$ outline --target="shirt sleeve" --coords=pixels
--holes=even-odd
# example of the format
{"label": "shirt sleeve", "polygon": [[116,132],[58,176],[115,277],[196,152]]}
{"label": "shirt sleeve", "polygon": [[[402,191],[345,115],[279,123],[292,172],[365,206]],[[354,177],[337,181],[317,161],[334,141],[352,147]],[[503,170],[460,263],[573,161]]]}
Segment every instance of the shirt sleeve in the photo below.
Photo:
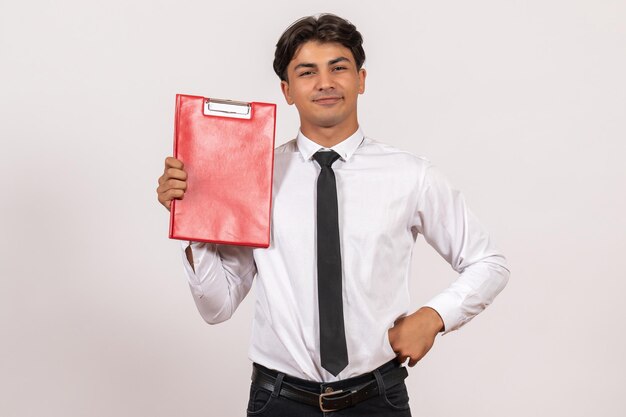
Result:
{"label": "shirt sleeve", "polygon": [[[184,269],[193,297],[199,312],[204,320],[210,324],[216,324],[229,319],[250,290],[253,279],[257,271],[253,256],[253,248],[240,246],[220,245],[210,243],[181,241],[181,245]],[[190,245],[193,257],[193,268],[189,263],[185,251]]]}
{"label": "shirt sleeve", "polygon": [[451,186],[435,167],[429,164],[426,169],[421,186],[421,193],[416,211],[415,226],[425,239],[460,275],[449,287],[426,303],[425,306],[432,308],[438,312],[444,323],[444,334],[459,328],[485,309],[505,286],[509,278],[509,271],[505,257],[496,249],[487,232],[468,208],[462,194]]}

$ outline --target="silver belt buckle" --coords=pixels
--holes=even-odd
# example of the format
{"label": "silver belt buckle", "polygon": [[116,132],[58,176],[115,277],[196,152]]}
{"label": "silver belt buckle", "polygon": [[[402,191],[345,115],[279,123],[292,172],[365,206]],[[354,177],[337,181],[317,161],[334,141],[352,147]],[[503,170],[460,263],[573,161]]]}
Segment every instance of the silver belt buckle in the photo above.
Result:
{"label": "silver belt buckle", "polygon": [[338,408],[334,409],[330,409],[324,408],[323,401],[324,398],[334,395],[339,394],[345,392],[342,390],[338,390],[336,391],[328,392],[319,394],[319,406],[321,411],[324,412],[330,412],[335,411],[340,409]]}

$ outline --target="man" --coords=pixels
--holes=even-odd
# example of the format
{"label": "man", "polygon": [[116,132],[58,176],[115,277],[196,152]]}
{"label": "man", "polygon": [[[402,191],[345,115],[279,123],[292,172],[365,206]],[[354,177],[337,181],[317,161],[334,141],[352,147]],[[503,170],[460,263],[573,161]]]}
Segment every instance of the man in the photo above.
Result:
{"label": "man", "polygon": [[[275,149],[271,244],[266,250],[195,242],[183,242],[185,271],[200,314],[209,324],[229,319],[256,279],[257,300],[249,358],[254,362],[248,416],[321,416],[330,411],[343,416],[410,416],[403,363],[413,366],[430,350],[438,333],[456,330],[485,308],[505,286],[509,275],[504,257],[494,247],[485,232],[467,208],[461,194],[452,188],[427,160],[363,136],[358,124],[357,97],[365,91],[366,70],[362,68],[365,58],[361,35],[352,24],[332,14],[303,18],[288,28],[277,43],[274,64],[286,102],[297,107],[301,122],[298,137]],[[408,290],[409,266],[414,242],[419,233],[461,275],[451,286],[411,315]],[[170,157],[165,160],[165,173],[159,178],[158,199],[168,210],[173,198],[183,198],[187,179],[182,162]]]}

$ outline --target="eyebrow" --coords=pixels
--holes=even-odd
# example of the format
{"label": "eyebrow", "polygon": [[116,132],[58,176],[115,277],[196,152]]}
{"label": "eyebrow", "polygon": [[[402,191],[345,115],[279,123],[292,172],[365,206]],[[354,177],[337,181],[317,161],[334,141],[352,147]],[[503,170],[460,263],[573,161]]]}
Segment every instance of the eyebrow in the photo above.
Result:
{"label": "eyebrow", "polygon": [[[328,61],[328,66],[333,65],[340,62],[350,62],[349,58],[343,57],[338,57]],[[317,64],[311,63],[299,63],[294,69],[294,71],[299,69],[300,68],[317,68]]]}

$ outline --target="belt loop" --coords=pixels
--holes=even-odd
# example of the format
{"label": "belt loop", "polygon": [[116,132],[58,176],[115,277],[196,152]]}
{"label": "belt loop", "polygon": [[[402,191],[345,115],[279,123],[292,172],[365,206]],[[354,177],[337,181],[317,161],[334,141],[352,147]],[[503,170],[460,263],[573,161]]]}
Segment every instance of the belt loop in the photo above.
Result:
{"label": "belt loop", "polygon": [[385,388],[383,378],[379,370],[380,369],[377,369],[373,371],[373,373],[376,379],[378,386],[378,391],[379,395],[384,395],[385,392]]}
{"label": "belt loop", "polygon": [[278,374],[275,380],[274,389],[271,396],[275,398],[278,397],[280,392],[283,380],[283,379],[285,375],[284,373],[278,373]]}

